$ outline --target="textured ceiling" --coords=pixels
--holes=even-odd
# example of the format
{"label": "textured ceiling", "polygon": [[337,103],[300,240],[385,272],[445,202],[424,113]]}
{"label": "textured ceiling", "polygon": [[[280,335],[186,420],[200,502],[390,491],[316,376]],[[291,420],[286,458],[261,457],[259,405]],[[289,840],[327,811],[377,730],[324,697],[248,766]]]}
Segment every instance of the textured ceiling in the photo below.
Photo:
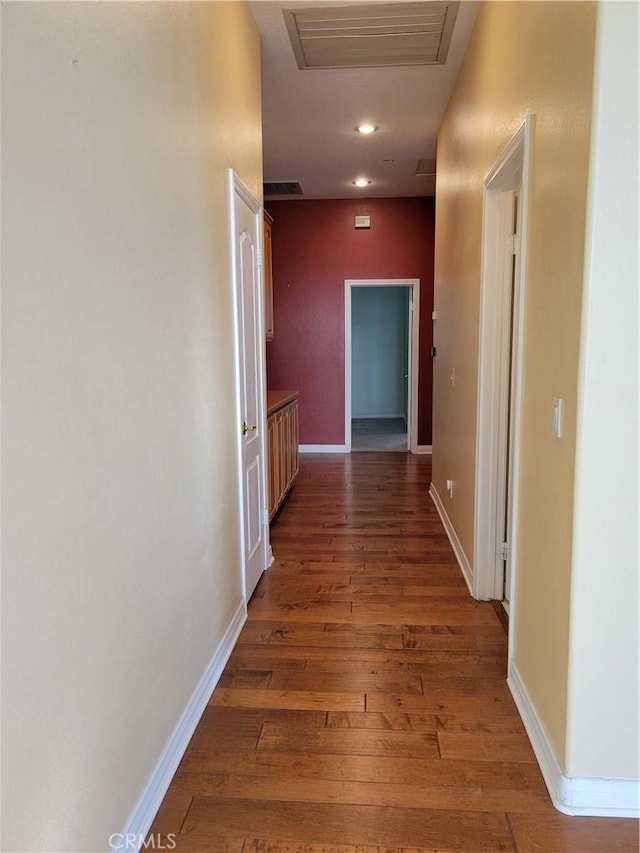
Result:
{"label": "textured ceiling", "polygon": [[[269,181],[299,181],[307,198],[387,197],[432,195],[436,186],[433,176],[415,176],[417,160],[435,158],[437,133],[446,108],[477,12],[478,3],[465,0],[460,3],[446,63],[442,65],[306,70],[298,68],[285,25],[283,10],[328,5],[316,2],[276,2],[272,0],[259,0],[250,4],[262,38],[264,180]],[[380,128],[373,135],[363,138],[354,128],[366,121]],[[350,183],[361,175],[373,181],[366,189],[358,189]]]}

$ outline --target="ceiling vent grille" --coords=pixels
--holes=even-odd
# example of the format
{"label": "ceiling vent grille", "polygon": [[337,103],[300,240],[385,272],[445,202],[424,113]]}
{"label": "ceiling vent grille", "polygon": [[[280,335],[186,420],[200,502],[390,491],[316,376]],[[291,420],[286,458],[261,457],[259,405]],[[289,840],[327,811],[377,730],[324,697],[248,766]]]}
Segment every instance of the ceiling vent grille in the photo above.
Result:
{"label": "ceiling vent grille", "polygon": [[299,69],[311,69],[442,64],[446,59],[457,11],[458,3],[438,2],[394,3],[369,5],[309,8],[282,11]]}
{"label": "ceiling vent grille", "polygon": [[265,196],[296,195],[303,195],[303,190],[299,182],[295,181],[281,181],[279,182],[267,182],[263,184],[263,192]]}

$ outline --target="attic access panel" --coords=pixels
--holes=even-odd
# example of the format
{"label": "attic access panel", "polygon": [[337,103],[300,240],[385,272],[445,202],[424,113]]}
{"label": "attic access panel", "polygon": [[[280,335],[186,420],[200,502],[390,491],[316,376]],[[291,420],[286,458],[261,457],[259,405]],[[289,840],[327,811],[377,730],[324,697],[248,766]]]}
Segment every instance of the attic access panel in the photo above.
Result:
{"label": "attic access panel", "polygon": [[457,12],[458,2],[419,2],[415,3],[389,3],[370,5],[308,8],[282,11],[299,69],[317,69],[438,64],[445,63]]}

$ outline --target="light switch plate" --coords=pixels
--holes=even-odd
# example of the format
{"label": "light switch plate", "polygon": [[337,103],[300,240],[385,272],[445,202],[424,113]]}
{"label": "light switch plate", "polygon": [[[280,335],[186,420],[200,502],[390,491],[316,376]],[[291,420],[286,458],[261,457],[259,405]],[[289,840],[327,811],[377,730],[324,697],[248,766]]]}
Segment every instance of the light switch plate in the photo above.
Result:
{"label": "light switch plate", "polygon": [[553,403],[553,436],[557,438],[562,438],[563,432],[563,398],[554,398]]}

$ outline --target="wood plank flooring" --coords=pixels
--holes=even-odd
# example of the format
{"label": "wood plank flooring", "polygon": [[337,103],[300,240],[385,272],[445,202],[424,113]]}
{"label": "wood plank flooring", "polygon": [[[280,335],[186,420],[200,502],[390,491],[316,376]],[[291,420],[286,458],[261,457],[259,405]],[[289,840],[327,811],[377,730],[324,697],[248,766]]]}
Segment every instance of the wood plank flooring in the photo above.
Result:
{"label": "wood plank flooring", "polygon": [[522,724],[505,683],[507,639],[491,604],[475,602],[469,595],[428,493],[431,458],[397,453],[360,453],[347,456],[303,456],[298,483],[271,528],[276,563],[261,580],[249,607],[249,618],[150,831],[174,836],[175,850],[191,853],[492,853],[638,853],[638,825],[632,820],[566,817],[553,808]]}

